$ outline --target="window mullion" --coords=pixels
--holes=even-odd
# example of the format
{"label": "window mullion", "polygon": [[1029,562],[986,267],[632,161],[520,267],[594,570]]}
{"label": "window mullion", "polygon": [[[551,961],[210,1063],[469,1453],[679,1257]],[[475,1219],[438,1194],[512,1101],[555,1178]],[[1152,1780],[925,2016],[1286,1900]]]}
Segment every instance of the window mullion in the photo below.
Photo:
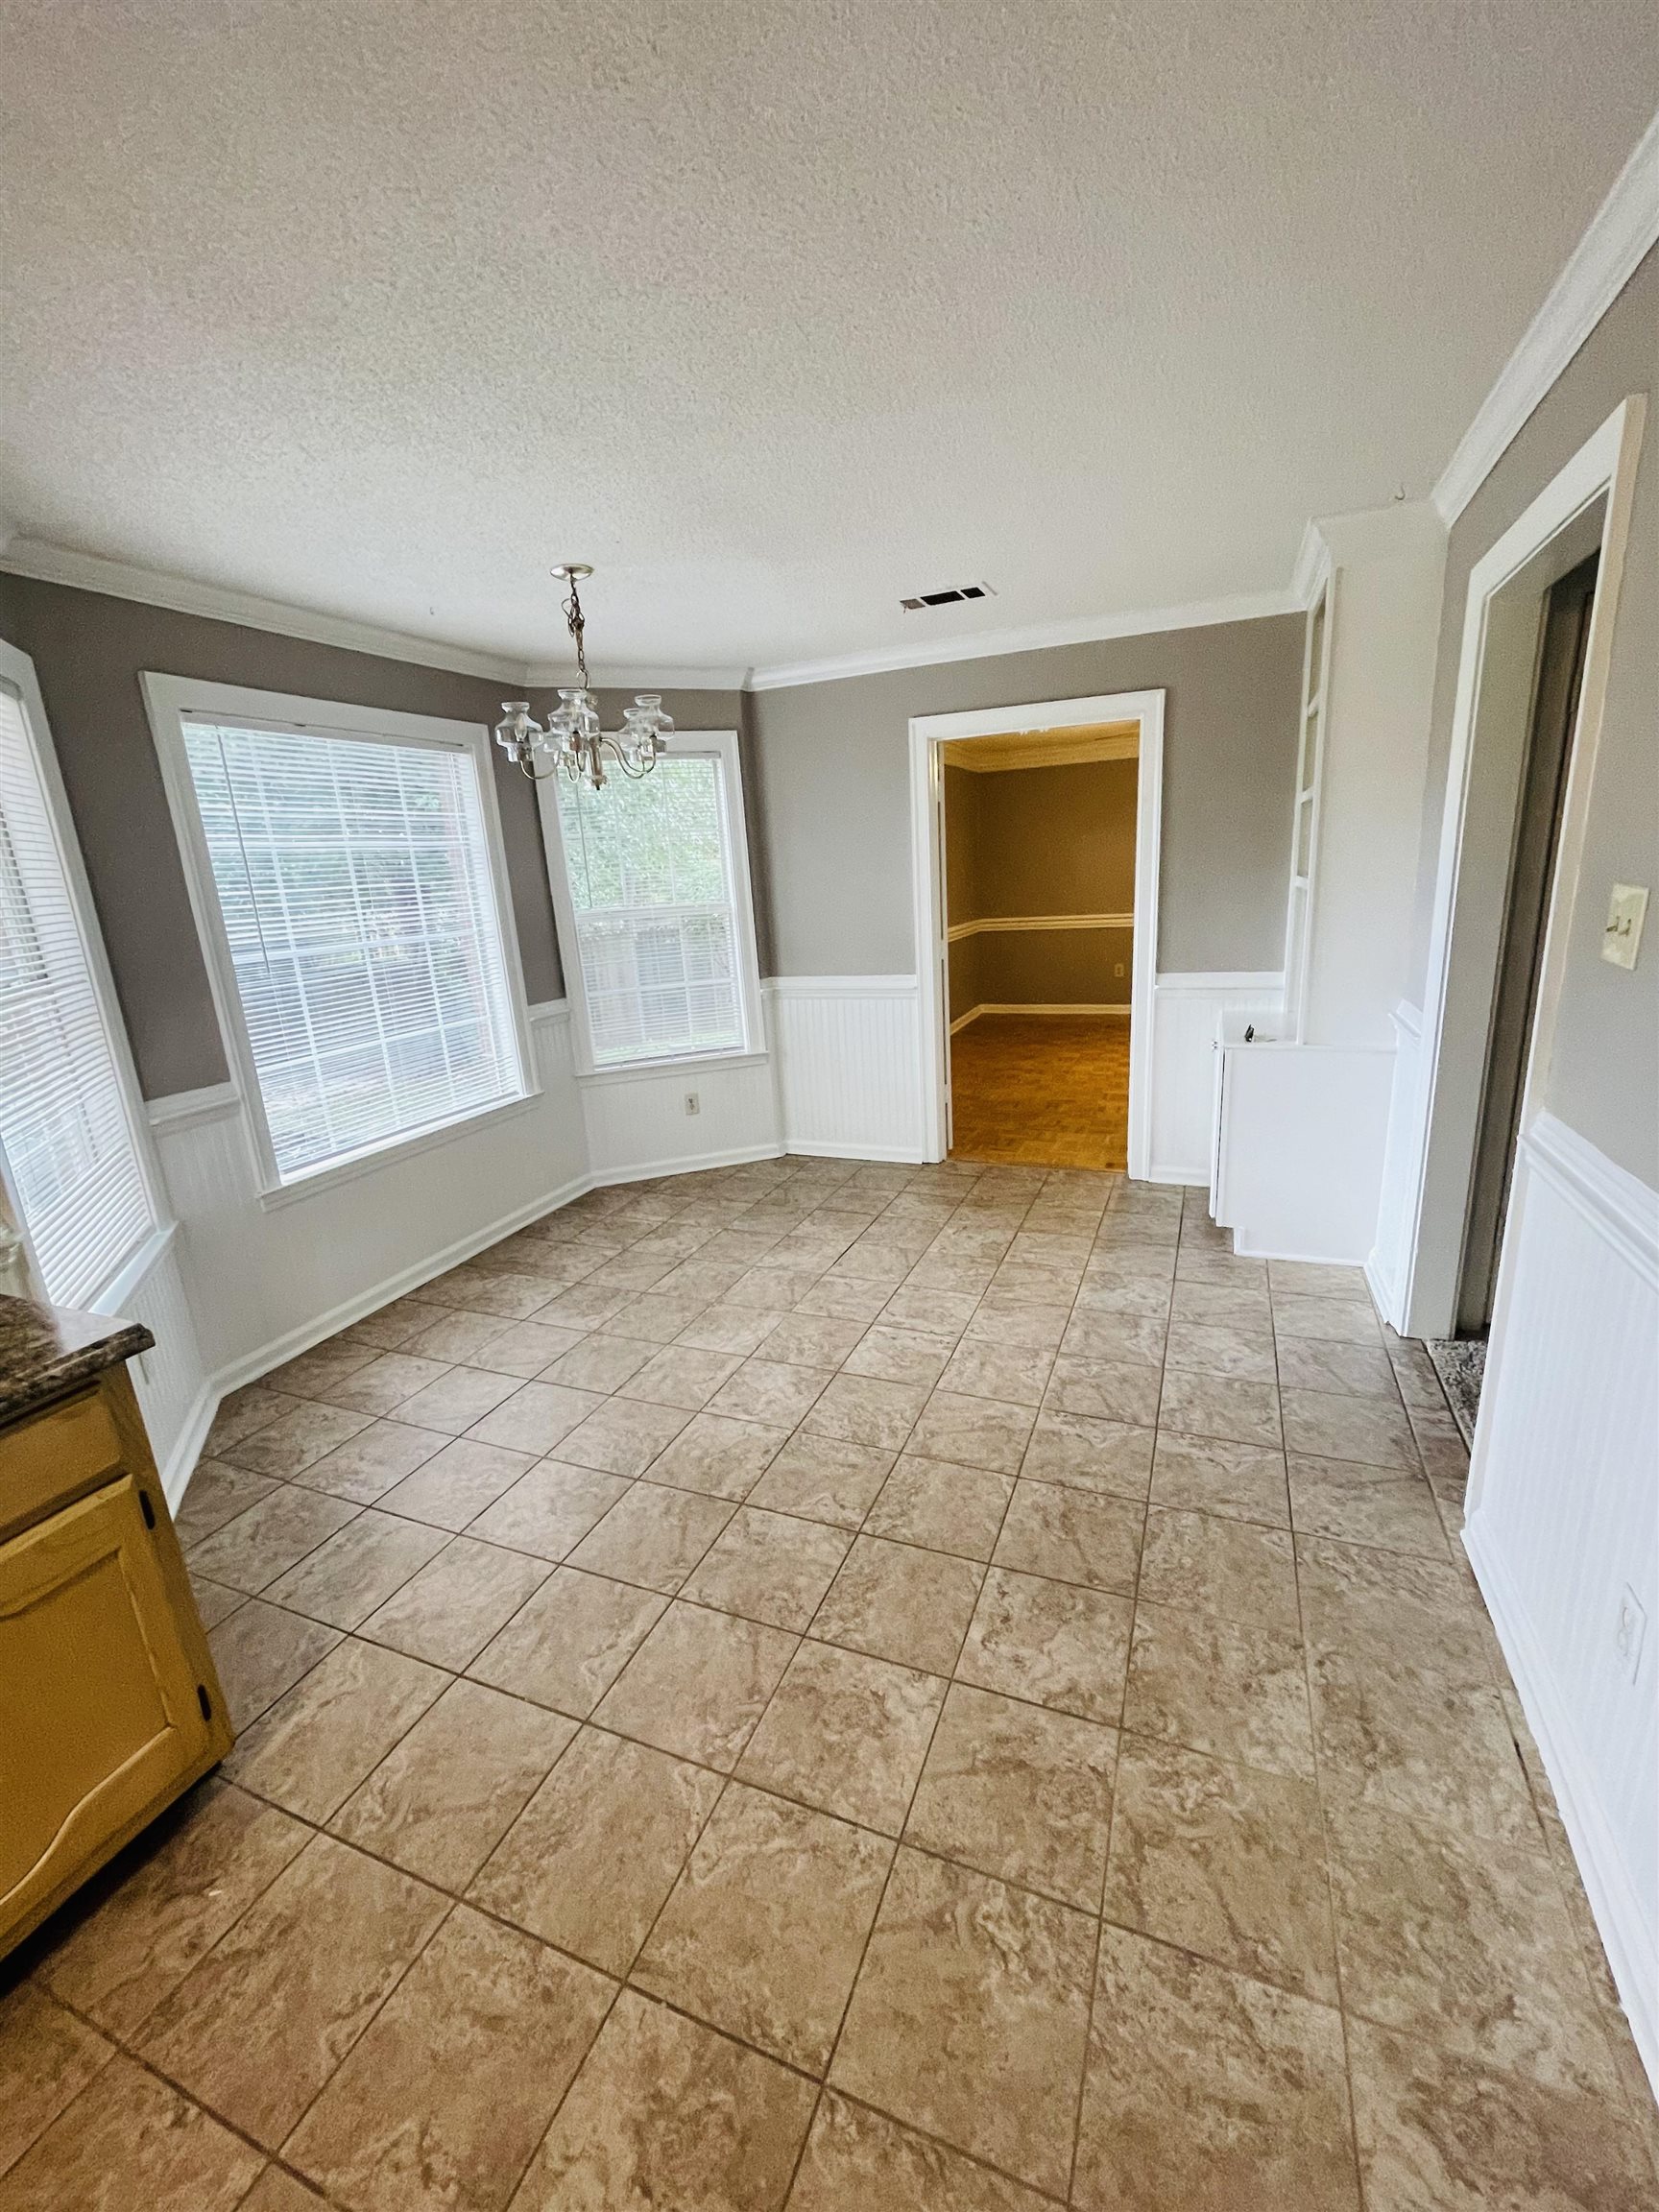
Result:
{"label": "window mullion", "polygon": [[445,1009],[433,957],[432,931],[421,882],[414,831],[408,813],[408,801],[402,762],[399,758],[397,765],[397,787],[420,927],[420,941],[431,988],[437,1036],[444,1062],[446,1088],[452,1102],[457,1089]]}

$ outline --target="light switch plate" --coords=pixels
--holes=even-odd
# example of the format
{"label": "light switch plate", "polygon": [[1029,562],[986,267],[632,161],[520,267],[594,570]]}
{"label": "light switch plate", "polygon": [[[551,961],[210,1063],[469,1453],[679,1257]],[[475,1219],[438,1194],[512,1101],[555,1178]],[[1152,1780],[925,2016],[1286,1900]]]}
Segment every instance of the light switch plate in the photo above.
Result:
{"label": "light switch plate", "polygon": [[1602,959],[1627,970],[1633,969],[1636,964],[1648,899],[1648,888],[1617,883],[1613,886],[1601,948]]}

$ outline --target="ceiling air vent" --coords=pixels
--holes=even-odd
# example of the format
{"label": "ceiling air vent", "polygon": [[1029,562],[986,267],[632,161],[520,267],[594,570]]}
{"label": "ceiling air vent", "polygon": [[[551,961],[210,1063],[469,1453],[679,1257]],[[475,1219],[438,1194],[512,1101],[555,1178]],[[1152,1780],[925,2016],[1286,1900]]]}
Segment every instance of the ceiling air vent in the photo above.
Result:
{"label": "ceiling air vent", "polygon": [[992,588],[986,584],[978,583],[961,587],[946,589],[901,599],[901,606],[903,611],[918,611],[936,608],[968,601],[977,601],[993,594]]}

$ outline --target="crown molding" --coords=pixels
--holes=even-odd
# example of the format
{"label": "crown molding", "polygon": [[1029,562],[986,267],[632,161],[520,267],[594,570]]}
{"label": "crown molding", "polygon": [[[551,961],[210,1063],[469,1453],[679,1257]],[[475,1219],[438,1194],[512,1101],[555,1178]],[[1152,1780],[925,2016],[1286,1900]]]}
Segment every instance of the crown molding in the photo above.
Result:
{"label": "crown molding", "polygon": [[1449,530],[1659,236],[1659,117],[1656,113],[1458,444],[1432,493],[1432,503]]}
{"label": "crown molding", "polygon": [[1407,502],[1397,501],[1379,508],[1351,511],[1310,520],[1298,565],[1299,581],[1311,545],[1311,577],[1314,589],[1329,567],[1351,565],[1443,549],[1447,528],[1431,499]]}
{"label": "crown molding", "polygon": [[945,741],[943,757],[947,765],[973,774],[996,774],[1039,767],[1082,764],[1138,758],[1141,728],[1137,722],[1126,730],[1104,735],[1068,733],[1065,729],[1010,733]]}
{"label": "crown molding", "polygon": [[1298,607],[1305,610],[1311,606],[1329,566],[1329,549],[1316,521],[1310,517],[1305,527],[1292,575],[1290,592]]}
{"label": "crown molding", "polygon": [[[715,666],[599,664],[589,669],[590,683],[595,689],[739,691],[746,687],[751,671],[743,665]],[[573,663],[533,662],[521,671],[525,684],[532,688],[555,688],[575,684],[579,680]]]}
{"label": "crown molding", "polygon": [[861,676],[1226,623],[1302,612],[1304,606],[1288,589],[1225,598],[932,640],[927,643],[753,669],[748,688],[757,692]]}
{"label": "crown molding", "polygon": [[524,681],[525,665],[509,658],[305,608],[20,537],[10,541],[0,552],[0,570],[32,578],[348,650],[518,685]]}

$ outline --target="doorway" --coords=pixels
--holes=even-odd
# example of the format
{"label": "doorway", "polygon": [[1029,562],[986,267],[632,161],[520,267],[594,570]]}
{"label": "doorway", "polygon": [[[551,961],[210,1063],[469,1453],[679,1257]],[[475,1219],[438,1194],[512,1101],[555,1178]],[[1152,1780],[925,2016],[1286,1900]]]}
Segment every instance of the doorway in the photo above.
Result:
{"label": "doorway", "polygon": [[913,799],[926,1123],[933,1141],[930,1156],[1148,1173],[1150,1022],[1155,961],[1164,693],[1156,691],[1041,704],[913,720]]}
{"label": "doorway", "polygon": [[1457,1334],[1483,1341],[1490,1328],[1500,1253],[1519,1138],[1522,1088],[1532,1029],[1575,724],[1577,716],[1599,556],[1597,549],[1554,584],[1545,595],[1526,757],[1524,761],[1458,1291]]}
{"label": "doorway", "polygon": [[1128,1070],[1139,724],[1130,721],[1065,733],[959,739],[942,746],[951,1154],[966,1160],[1124,1171],[1127,1165]]}
{"label": "doorway", "polygon": [[1611,629],[1626,544],[1646,402],[1634,395],[1617,408],[1469,571],[1426,963],[1421,1041],[1399,1130],[1405,1266],[1390,1319],[1401,1334],[1425,1339],[1463,1374],[1461,1415],[1472,1433],[1469,1512],[1479,1509],[1487,1426],[1472,1417],[1499,1382],[1509,1318],[1510,1247],[1532,1187],[1533,1145],[1543,1125],[1559,1006],[1570,952],[1607,673]]}

